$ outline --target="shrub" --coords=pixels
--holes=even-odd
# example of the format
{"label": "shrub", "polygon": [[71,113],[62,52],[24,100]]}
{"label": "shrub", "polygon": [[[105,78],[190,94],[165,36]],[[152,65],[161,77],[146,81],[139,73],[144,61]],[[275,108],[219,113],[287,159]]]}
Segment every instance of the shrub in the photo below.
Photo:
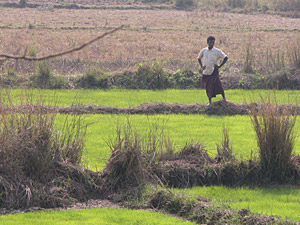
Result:
{"label": "shrub", "polygon": [[[37,53],[36,55],[36,51],[37,51],[35,46],[34,45],[30,45],[29,49],[28,50],[28,55],[31,57],[36,57]],[[27,27],[30,29],[33,29],[33,26],[31,24]]]}
{"label": "shrub", "polygon": [[132,195],[139,195],[147,182],[151,179],[151,183],[159,182],[156,176],[154,176],[152,171],[159,159],[173,151],[170,141],[164,136],[163,130],[159,131],[155,126],[149,130],[146,136],[142,136],[139,132],[133,129],[129,121],[124,127],[122,131],[119,127],[117,130],[117,135],[115,140],[111,140],[109,145],[112,152],[111,156],[104,170],[105,176],[104,186],[102,188],[105,196],[115,193],[121,194],[124,199]]}
{"label": "shrub", "polygon": [[194,0],[175,0],[174,4],[175,6],[176,7],[180,9],[186,9],[191,8],[196,6],[196,4]]}
{"label": "shrub", "polygon": [[27,3],[27,0],[20,0],[19,3],[21,7],[25,7]]}
{"label": "shrub", "polygon": [[272,2],[273,8],[277,11],[295,11],[300,10],[300,1],[298,0],[273,0]]}
{"label": "shrub", "polygon": [[31,83],[30,85],[34,87],[36,87],[44,89],[54,89],[69,88],[70,86],[67,79],[61,76],[54,76],[51,70],[50,66],[48,62],[41,62],[37,64],[37,66],[36,73],[32,76],[30,77]]}
{"label": "shrub", "polygon": [[109,86],[109,82],[108,84],[109,79],[107,75],[106,77],[102,72],[97,70],[94,68],[89,68],[86,72],[84,76],[80,77],[76,82],[76,86],[82,88],[108,88]]}
{"label": "shrub", "polygon": [[291,159],[293,151],[295,137],[293,130],[296,120],[296,115],[292,116],[287,108],[279,110],[279,106],[275,104],[272,104],[270,95],[266,102],[264,101],[265,105],[258,110],[253,106],[251,113],[251,118],[257,138],[257,142],[259,147],[260,164],[262,172],[266,178],[272,181],[284,182],[291,176],[293,167],[292,164]]}
{"label": "shrub", "polygon": [[178,70],[170,77],[169,86],[172,88],[185,89],[196,88],[200,86],[200,76],[192,71],[188,69],[184,69],[183,71],[179,70]]}
{"label": "shrub", "polygon": [[20,81],[20,79],[18,75],[16,74],[15,70],[9,67],[7,70],[7,73],[0,76],[0,82],[2,87],[13,87],[17,85]]}
{"label": "shrub", "polygon": [[217,158],[219,161],[223,161],[225,162],[234,160],[235,158],[233,154],[233,150],[232,144],[230,144],[229,134],[228,133],[228,129],[224,127],[223,128],[223,137],[222,141],[220,145],[217,144],[217,149],[218,155],[217,153]]}
{"label": "shrub", "polygon": [[34,105],[32,97],[28,94],[21,94],[20,101],[21,106],[17,105],[11,100],[9,92],[4,93],[2,92],[0,96],[0,167],[1,174],[0,189],[0,207],[6,207],[21,208],[33,206],[52,207],[60,206],[69,203],[72,198],[79,199],[82,195],[81,188],[85,185],[84,176],[82,171],[78,166],[81,161],[82,153],[84,145],[85,127],[82,123],[81,117],[66,118],[61,130],[57,129],[55,123],[56,113],[49,111],[45,108],[42,100],[38,100]]}
{"label": "shrub", "polygon": [[113,79],[115,80],[114,85],[121,88],[132,89],[164,89],[168,87],[168,73],[164,71],[163,67],[160,63],[156,62],[151,65],[146,65],[140,64],[137,69],[137,71],[127,71],[122,74],[116,75]]}
{"label": "shrub", "polygon": [[227,5],[232,8],[241,8],[245,7],[246,3],[246,0],[227,0]]}
{"label": "shrub", "polygon": [[244,56],[244,64],[243,68],[244,72],[249,73],[253,73],[254,71],[254,61],[255,59],[253,50],[250,43],[249,42],[246,46],[245,52],[246,52]]}
{"label": "shrub", "polygon": [[165,89],[167,86],[167,75],[163,68],[162,64],[156,62],[151,65],[151,66],[144,65],[139,65],[136,73],[137,79],[141,79],[141,81],[145,84],[141,84],[147,88],[145,89]]}
{"label": "shrub", "polygon": [[40,88],[50,88],[51,86],[51,81],[53,76],[51,71],[50,66],[48,62],[41,62],[37,64],[36,75],[34,78],[36,79],[35,81],[35,85]]}
{"label": "shrub", "polygon": [[289,49],[288,56],[289,54],[290,63],[292,66],[292,68],[299,69],[300,69],[300,42],[298,43],[294,43],[292,47],[290,48]]}

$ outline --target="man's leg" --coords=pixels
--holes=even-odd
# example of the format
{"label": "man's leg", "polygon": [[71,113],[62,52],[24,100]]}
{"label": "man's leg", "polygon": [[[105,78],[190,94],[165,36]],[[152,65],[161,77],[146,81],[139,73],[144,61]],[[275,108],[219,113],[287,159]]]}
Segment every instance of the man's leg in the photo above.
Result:
{"label": "man's leg", "polygon": [[223,91],[222,96],[224,101],[226,101],[225,93]]}
{"label": "man's leg", "polygon": [[211,98],[209,98],[209,102],[208,104],[209,106],[212,102]]}

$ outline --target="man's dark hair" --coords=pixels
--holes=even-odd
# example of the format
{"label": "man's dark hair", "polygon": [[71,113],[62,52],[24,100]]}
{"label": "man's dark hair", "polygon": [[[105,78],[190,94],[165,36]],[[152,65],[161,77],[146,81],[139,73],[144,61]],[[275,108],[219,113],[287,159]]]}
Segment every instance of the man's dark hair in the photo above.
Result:
{"label": "man's dark hair", "polygon": [[209,42],[209,40],[214,40],[215,42],[215,37],[214,36],[210,36],[207,38],[207,42]]}

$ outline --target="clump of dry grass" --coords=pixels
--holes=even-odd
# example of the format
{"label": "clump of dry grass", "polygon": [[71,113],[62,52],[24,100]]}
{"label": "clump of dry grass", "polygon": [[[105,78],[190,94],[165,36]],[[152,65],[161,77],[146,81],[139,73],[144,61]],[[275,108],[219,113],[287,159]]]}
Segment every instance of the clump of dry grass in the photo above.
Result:
{"label": "clump of dry grass", "polygon": [[219,144],[221,145],[217,144],[217,151],[218,153],[216,158],[220,161],[226,162],[229,161],[235,160],[235,158],[233,154],[233,147],[231,143],[230,145],[230,140],[228,130],[226,127],[223,127],[223,138],[221,143]]}
{"label": "clump of dry grass", "polygon": [[112,153],[110,158],[104,171],[104,180],[102,189],[104,196],[108,196],[117,194],[121,194],[121,198],[126,198],[133,195],[134,196],[140,194],[145,184],[151,180],[151,183],[160,181],[152,172],[153,168],[162,157],[166,157],[166,155],[173,155],[172,145],[169,139],[164,136],[163,128],[160,133],[157,127],[153,127],[146,136],[142,136],[139,132],[134,129],[129,120],[128,123],[124,126],[122,130],[118,127],[117,131],[117,135],[116,139],[110,141],[110,146]]}
{"label": "clump of dry grass", "polygon": [[87,195],[92,192],[93,186],[89,173],[84,171],[79,165],[81,161],[82,153],[84,145],[85,127],[80,116],[72,119],[67,118],[61,130],[57,130],[55,121],[56,117],[56,113],[45,110],[43,101],[38,101],[34,104],[31,95],[24,93],[21,96],[21,102],[23,109],[18,114],[6,109],[16,108],[18,106],[11,99],[9,92],[2,92],[0,96],[0,193],[0,207],[23,208],[34,206],[49,207],[63,206],[79,199],[85,199]]}
{"label": "clump of dry grass", "polygon": [[292,48],[289,48],[288,54],[292,68],[296,69],[300,69],[300,43],[299,41],[294,43],[293,43],[291,47]]}
{"label": "clump of dry grass", "polygon": [[210,200],[203,197],[199,196],[195,199],[190,196],[178,193],[174,193],[167,190],[160,190],[154,192],[150,197],[149,203],[150,208],[154,208],[163,212],[167,212],[184,218],[197,223],[198,224],[210,224],[208,225],[217,224],[288,224],[293,224],[293,222],[288,220],[284,220],[271,216],[265,216],[257,214],[252,213],[246,209],[242,209],[237,211],[226,206],[217,206],[213,204]]}
{"label": "clump of dry grass", "polygon": [[276,99],[272,101],[270,95],[264,103],[264,107],[258,108],[253,107],[251,111],[251,118],[257,137],[257,141],[259,148],[259,156],[261,169],[266,178],[272,181],[277,181],[281,182],[285,181],[291,177],[293,170],[292,158],[295,138],[293,129],[296,122],[297,114],[291,115],[290,111],[286,108],[282,108],[279,111],[279,107],[276,103]]}
{"label": "clump of dry grass", "polygon": [[243,68],[244,72],[249,73],[253,73],[254,71],[254,65],[255,59],[254,52],[252,46],[250,42],[249,41],[245,48],[244,63]]}

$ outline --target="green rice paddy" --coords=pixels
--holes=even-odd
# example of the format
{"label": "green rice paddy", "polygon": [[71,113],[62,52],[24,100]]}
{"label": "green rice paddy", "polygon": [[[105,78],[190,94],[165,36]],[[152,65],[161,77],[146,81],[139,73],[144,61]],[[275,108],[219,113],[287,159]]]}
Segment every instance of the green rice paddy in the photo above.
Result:
{"label": "green rice paddy", "polygon": [[[97,90],[91,90],[85,89],[83,90],[29,90],[28,93],[32,93],[35,97],[40,98],[42,95],[47,102],[52,103],[62,106],[68,106],[81,104],[88,105],[97,105],[121,107],[125,107],[136,106],[144,103],[155,102],[178,103],[186,104],[203,103],[207,103],[208,101],[206,95],[205,90],[179,90],[175,89],[159,90],[127,90],[119,89]],[[235,103],[252,102],[261,102],[261,97],[272,96],[276,95],[277,102],[280,104],[287,104],[285,103],[295,104],[298,102],[297,98],[299,97],[300,91],[274,90],[238,90],[227,90],[225,91],[227,99]],[[18,103],[25,91],[21,89],[10,89],[11,94]],[[213,101],[221,100],[220,94]],[[1,93],[5,96],[6,95],[5,91]]]}
{"label": "green rice paddy", "polygon": [[[84,156],[84,161],[88,164],[91,169],[98,170],[103,169],[111,152],[107,143],[116,136],[116,129],[118,125],[122,127],[129,120],[133,128],[143,135],[146,135],[147,131],[154,125],[164,129],[165,135],[169,137],[175,145],[175,149],[182,149],[186,143],[193,141],[197,141],[205,145],[209,152],[213,157],[216,153],[216,144],[220,143],[222,139],[222,131],[224,125],[229,131],[229,135],[233,148],[233,153],[237,158],[242,160],[257,156],[258,150],[255,133],[249,116],[218,116],[196,115],[154,115],[150,116],[142,115],[106,115],[85,115],[84,119],[89,125],[87,132]],[[298,137],[295,144],[295,152],[300,154],[300,140]],[[300,129],[300,123],[296,122],[295,133],[298,136]],[[57,118],[58,122],[63,121],[66,115],[59,115]]]}
{"label": "green rice paddy", "polygon": [[[89,124],[85,144],[85,151],[83,157],[85,165],[94,170],[102,170],[110,156],[110,150],[107,143],[116,137],[116,129],[118,125],[122,127],[129,120],[132,126],[142,134],[146,134],[150,127],[157,126],[164,129],[165,135],[169,137],[175,145],[176,149],[180,149],[187,143],[191,141],[198,141],[204,145],[213,157],[216,153],[216,144],[221,142],[223,125],[229,129],[229,134],[235,156],[239,159],[247,159],[257,156],[258,149],[254,132],[249,116],[218,116],[196,115],[116,115],[101,114],[97,115],[84,115],[84,121]],[[253,188],[195,187],[191,189],[178,189],[173,191],[186,193],[195,196],[200,195],[211,199],[216,204],[225,204],[237,209],[246,208],[253,212],[270,215],[275,215],[299,221],[299,206],[300,194],[298,189],[289,187],[273,188]],[[41,91],[33,90],[35,96],[43,95],[50,105],[54,98],[57,105],[66,106],[82,104],[128,107],[150,102],[164,102],[173,103],[177,102],[187,104],[208,102],[204,90],[167,90],[161,91],[139,90],[45,90]],[[0,216],[0,224],[176,224],[180,224],[180,220],[157,213],[141,211],[132,211],[117,209],[90,209],[88,210],[51,211]],[[237,90],[225,91],[229,100],[235,103],[261,101],[260,96],[276,95],[277,102],[281,104],[286,103],[297,104],[298,91]],[[13,98],[20,103],[21,89],[11,90]],[[300,139],[296,138],[295,153],[300,154]],[[58,127],[64,120],[66,115],[57,115],[57,121]],[[296,122],[295,133],[299,137],[300,123]],[[219,97],[213,101],[221,99]],[[192,224],[183,222],[182,224]]]}
{"label": "green rice paddy", "polygon": [[161,213],[140,210],[118,209],[112,209],[114,208],[107,209],[94,209],[72,210],[51,210],[43,211],[0,216],[0,224],[3,225],[73,225],[129,225],[135,224],[144,225],[156,224],[159,225],[172,225],[176,224],[181,225],[192,225],[197,224],[190,222]]}
{"label": "green rice paddy", "polygon": [[231,188],[220,186],[212,186],[208,187],[194,187],[190,189],[176,189],[172,191],[188,194],[192,196],[202,196],[211,199],[213,203],[220,205],[226,204],[233,208],[237,210],[244,208],[256,213],[267,215],[274,215],[282,217],[283,219],[287,218],[291,219],[295,221],[300,221],[299,206],[300,208],[300,189],[296,188],[288,187],[260,188],[254,188],[252,189],[247,187],[237,188]]}

